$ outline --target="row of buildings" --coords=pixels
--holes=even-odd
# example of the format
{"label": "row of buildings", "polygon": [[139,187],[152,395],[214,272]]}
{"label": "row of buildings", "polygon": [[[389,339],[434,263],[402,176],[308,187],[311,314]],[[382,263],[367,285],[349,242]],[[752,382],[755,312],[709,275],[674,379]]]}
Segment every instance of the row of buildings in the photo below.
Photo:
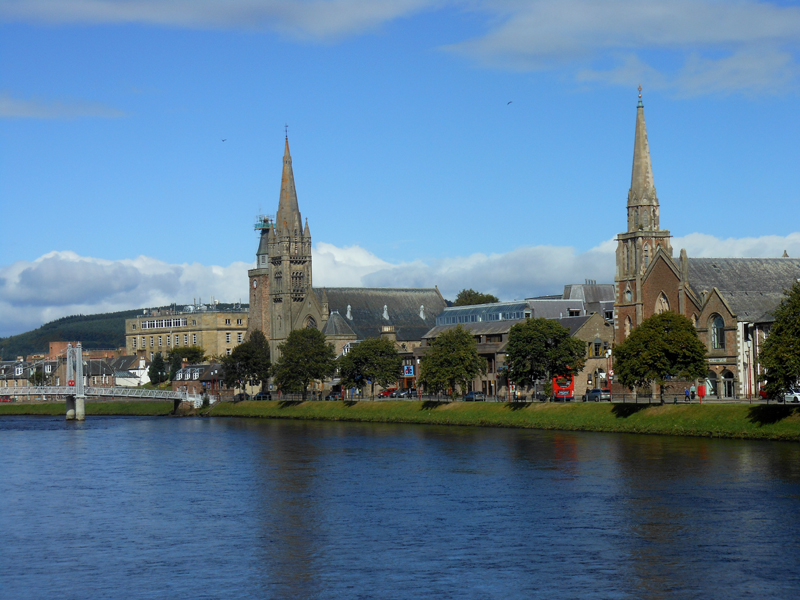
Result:
{"label": "row of buildings", "polygon": [[[275,218],[260,216],[254,226],[259,235],[255,266],[249,272],[249,307],[220,308],[215,304],[151,310],[125,323],[125,356],[144,365],[159,352],[165,355],[176,347],[201,346],[209,356],[226,356],[253,331],[261,330],[269,341],[273,361],[279,357],[280,347],[292,330],[311,327],[321,330],[340,355],[364,339],[381,336],[393,340],[404,361],[398,385],[407,388],[415,387],[420,361],[429,343],[448,328],[460,325],[471,332],[490,368],[486,375],[472,382],[471,389],[502,397],[512,392],[503,370],[508,335],[512,326],[534,316],[557,320],[586,344],[586,366],[576,377],[576,390],[613,385],[613,346],[623,341],[644,319],[669,309],[691,318],[708,350],[708,370],[704,382],[710,397],[755,396],[762,371],[757,356],[785,290],[800,278],[800,258],[690,258],[684,249],[674,258],[670,232],[661,227],[641,93],[636,110],[632,173],[626,206],[626,229],[617,235],[616,270],[614,284],[598,284],[593,281],[565,286],[562,295],[536,297],[518,301],[459,307],[449,306],[437,288],[314,288],[310,228],[299,209],[287,136],[285,143],[278,208]],[[0,388],[20,380],[36,366],[18,362],[0,364]],[[208,376],[207,386],[213,385],[214,365],[189,365],[179,380],[196,381]],[[109,363],[88,377],[105,378],[118,371],[125,381],[125,365]],[[43,362],[42,369],[58,369],[57,363]]]}
{"label": "row of buildings", "polygon": [[800,278],[800,258],[689,258],[684,249],[674,258],[670,232],[660,227],[659,202],[655,188],[641,93],[636,110],[632,173],[626,208],[626,229],[617,236],[615,284],[590,283],[566,286],[563,295],[468,307],[448,307],[437,288],[418,289],[358,288],[314,288],[312,282],[311,234],[308,221],[303,221],[299,210],[288,140],[285,144],[278,210],[275,218],[259,217],[256,226],[259,236],[255,267],[249,271],[250,305],[247,333],[260,329],[270,341],[273,360],[278,357],[279,346],[293,329],[318,327],[341,354],[362,339],[380,336],[391,338],[403,356],[404,366],[399,385],[413,388],[420,359],[428,343],[447,328],[462,325],[473,334],[490,368],[486,377],[473,381],[472,388],[495,396],[508,394],[507,381],[500,377],[510,327],[524,319],[540,316],[556,319],[586,343],[587,364],[576,378],[576,388],[612,385],[613,346],[626,338],[644,319],[669,309],[690,317],[707,348],[710,362],[704,383],[711,397],[751,396],[757,393],[761,370],[757,356],[785,290]]}

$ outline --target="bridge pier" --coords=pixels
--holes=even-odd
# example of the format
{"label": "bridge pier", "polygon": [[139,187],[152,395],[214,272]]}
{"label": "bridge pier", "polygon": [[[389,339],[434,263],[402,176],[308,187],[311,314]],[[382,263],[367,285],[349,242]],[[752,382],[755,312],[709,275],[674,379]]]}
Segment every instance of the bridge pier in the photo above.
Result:
{"label": "bridge pier", "polygon": [[75,419],[78,421],[85,421],[85,397],[81,395],[75,398]]}
{"label": "bridge pier", "polygon": [[76,397],[71,395],[66,397],[66,420],[75,420],[76,416]]}

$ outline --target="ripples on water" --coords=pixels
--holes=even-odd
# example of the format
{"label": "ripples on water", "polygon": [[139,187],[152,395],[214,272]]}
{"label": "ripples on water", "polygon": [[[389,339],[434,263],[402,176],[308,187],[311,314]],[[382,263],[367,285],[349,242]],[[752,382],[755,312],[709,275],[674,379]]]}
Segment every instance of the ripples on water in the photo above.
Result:
{"label": "ripples on water", "polygon": [[84,424],[67,423],[61,418],[0,417],[0,597],[13,598],[797,598],[800,594],[800,444],[623,435],[445,427],[246,420],[90,417]]}

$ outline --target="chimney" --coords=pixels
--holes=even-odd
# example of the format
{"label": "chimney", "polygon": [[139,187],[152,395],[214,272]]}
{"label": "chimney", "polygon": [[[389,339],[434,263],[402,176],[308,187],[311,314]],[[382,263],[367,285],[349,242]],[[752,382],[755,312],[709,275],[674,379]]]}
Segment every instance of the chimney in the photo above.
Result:
{"label": "chimney", "polygon": [[381,328],[381,339],[390,339],[393,343],[397,341],[396,333],[394,325],[383,325]]}

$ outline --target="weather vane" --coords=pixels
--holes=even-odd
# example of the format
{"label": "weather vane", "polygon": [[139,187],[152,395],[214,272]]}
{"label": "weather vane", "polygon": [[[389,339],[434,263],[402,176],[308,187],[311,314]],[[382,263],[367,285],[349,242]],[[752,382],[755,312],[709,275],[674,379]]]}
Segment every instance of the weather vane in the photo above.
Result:
{"label": "weather vane", "polygon": [[285,124],[285,135],[288,140],[288,124]]}
{"label": "weather vane", "polygon": [[638,96],[641,100],[642,97],[642,93],[641,95],[642,89],[642,87],[640,83],[638,87],[638,92],[639,92]]}

